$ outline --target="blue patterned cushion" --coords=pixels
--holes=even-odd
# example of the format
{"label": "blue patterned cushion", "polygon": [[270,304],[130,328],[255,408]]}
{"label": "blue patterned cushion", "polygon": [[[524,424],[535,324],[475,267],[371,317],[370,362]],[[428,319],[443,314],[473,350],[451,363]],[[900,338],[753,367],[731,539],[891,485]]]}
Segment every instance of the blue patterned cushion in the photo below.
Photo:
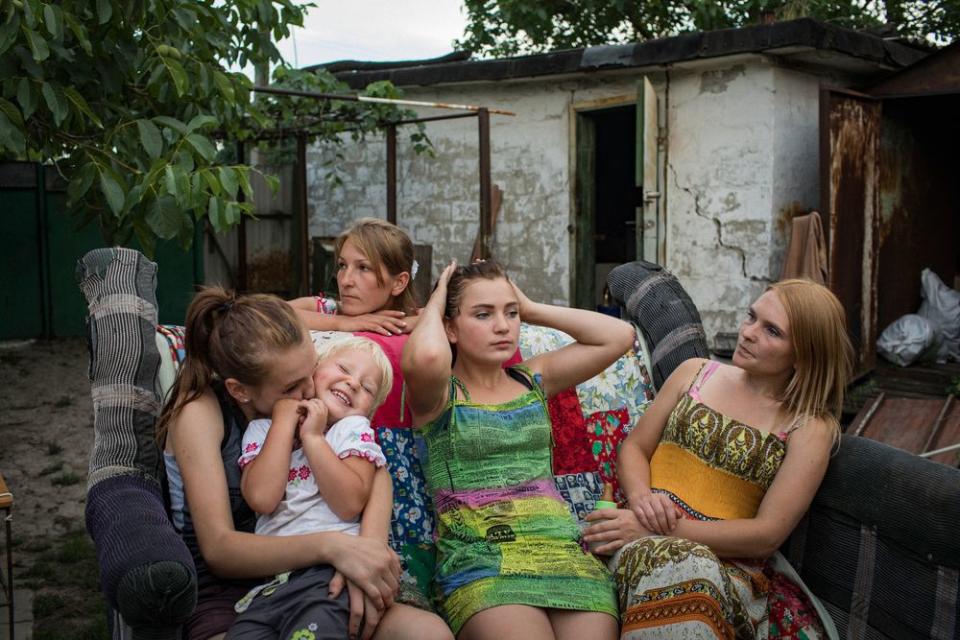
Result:
{"label": "blue patterned cushion", "polygon": [[434,520],[422,473],[412,430],[406,428],[376,427],[377,440],[387,460],[387,466],[393,480],[394,498],[391,538],[391,545],[400,555],[407,544],[433,543]]}

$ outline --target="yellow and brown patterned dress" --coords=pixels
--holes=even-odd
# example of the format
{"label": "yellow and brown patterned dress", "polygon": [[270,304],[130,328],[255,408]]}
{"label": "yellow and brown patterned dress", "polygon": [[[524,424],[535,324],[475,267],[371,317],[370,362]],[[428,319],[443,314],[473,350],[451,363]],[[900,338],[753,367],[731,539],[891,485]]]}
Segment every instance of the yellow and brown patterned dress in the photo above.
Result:
{"label": "yellow and brown patterned dress", "polygon": [[[801,588],[773,569],[769,561],[720,559],[707,546],[684,539],[664,536],[649,536],[624,547],[612,560],[618,586],[622,624],[621,640],[641,638],[761,638],[782,637],[817,638],[825,636],[818,613]],[[775,434],[757,430],[713,410],[700,400],[699,389],[720,365],[712,361],[706,364],[671,414],[659,444],[650,462],[651,488],[668,496],[687,518],[701,520],[753,518],[785,455],[788,433]]]}

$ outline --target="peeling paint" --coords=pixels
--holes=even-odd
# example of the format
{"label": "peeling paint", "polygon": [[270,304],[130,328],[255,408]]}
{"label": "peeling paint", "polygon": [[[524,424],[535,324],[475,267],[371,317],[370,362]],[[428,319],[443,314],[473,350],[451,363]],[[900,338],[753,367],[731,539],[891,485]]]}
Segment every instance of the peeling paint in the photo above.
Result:
{"label": "peeling paint", "polygon": [[727,69],[712,70],[704,72],[700,74],[700,94],[709,93],[718,94],[726,92],[729,84],[739,76],[744,76],[746,73],[745,65],[736,65]]}

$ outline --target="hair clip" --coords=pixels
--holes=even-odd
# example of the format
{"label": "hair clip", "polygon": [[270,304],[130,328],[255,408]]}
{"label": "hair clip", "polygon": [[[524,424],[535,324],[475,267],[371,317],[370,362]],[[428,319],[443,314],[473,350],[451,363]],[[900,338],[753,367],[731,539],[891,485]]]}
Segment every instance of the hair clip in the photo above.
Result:
{"label": "hair clip", "polygon": [[413,280],[415,279],[419,270],[419,264],[417,260],[414,260],[411,267],[410,274],[410,279]]}

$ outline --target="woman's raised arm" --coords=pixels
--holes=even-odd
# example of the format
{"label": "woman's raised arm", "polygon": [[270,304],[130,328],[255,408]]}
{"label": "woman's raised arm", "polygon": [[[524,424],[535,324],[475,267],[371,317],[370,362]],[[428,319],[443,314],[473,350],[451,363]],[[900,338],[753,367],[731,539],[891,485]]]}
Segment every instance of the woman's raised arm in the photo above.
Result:
{"label": "woman's raised arm", "polygon": [[560,330],[574,338],[575,342],[558,350],[539,355],[524,363],[534,371],[542,373],[545,393],[548,397],[584,381],[601,372],[629,349],[635,338],[634,328],[624,321],[599,313],[578,309],[533,302],[514,284],[519,303],[520,319],[530,324],[540,325]]}
{"label": "woman's raised arm", "polygon": [[416,426],[422,425],[437,416],[447,402],[449,390],[448,382],[452,366],[452,352],[446,333],[443,319],[447,295],[447,283],[457,267],[452,261],[443,271],[433,292],[425,307],[421,311],[415,328],[403,349],[401,364],[404,379],[407,389],[406,393]]}

